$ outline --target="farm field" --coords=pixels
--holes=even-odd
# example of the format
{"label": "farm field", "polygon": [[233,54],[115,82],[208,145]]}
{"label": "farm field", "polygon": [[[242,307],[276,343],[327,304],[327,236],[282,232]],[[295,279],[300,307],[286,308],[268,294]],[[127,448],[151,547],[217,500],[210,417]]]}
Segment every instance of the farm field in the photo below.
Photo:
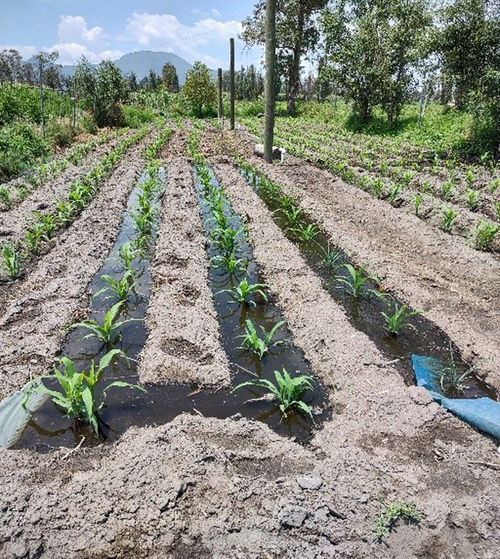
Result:
{"label": "farm field", "polygon": [[[416,353],[451,361],[456,378],[442,380],[444,392],[495,396],[500,387],[500,262],[496,253],[500,240],[500,178],[494,165],[465,165],[416,144],[347,133],[303,119],[277,120],[276,142],[288,151],[283,162],[268,164],[253,154],[263,123],[258,119],[244,119],[235,132],[223,131],[211,121],[160,122],[110,135],[49,179],[40,168],[25,192],[15,181],[0,210],[1,281],[0,286],[0,400],[9,397],[35,378],[71,367],[64,357],[88,370],[99,361],[100,388],[91,396],[107,402],[84,425],[71,422],[48,398],[10,450],[0,448],[2,472],[0,555],[11,558],[185,557],[246,558],[494,558],[500,555],[500,506],[498,441],[474,429],[433,402],[426,389],[415,387],[410,359]],[[290,372],[307,386],[304,407],[293,401],[284,420],[276,403],[263,395],[276,370]],[[393,308],[403,313],[401,323],[387,320]]]}

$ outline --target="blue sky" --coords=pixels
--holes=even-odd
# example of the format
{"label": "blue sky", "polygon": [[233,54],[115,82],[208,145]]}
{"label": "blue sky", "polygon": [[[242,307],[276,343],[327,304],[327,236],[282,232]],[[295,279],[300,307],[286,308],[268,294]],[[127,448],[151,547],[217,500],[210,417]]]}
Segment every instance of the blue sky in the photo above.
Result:
{"label": "blue sky", "polygon": [[241,28],[241,21],[253,11],[253,0],[56,0],[0,0],[0,48],[17,48],[24,58],[28,58],[40,50],[58,50],[60,54],[59,63],[66,64],[75,63],[83,54],[92,62],[98,62],[105,58],[117,59],[123,54],[140,50],[152,50],[173,52],[190,62],[201,60],[212,68],[228,68],[229,38],[233,36],[236,40],[236,65],[260,64],[262,49],[243,50],[244,44],[236,38]]}

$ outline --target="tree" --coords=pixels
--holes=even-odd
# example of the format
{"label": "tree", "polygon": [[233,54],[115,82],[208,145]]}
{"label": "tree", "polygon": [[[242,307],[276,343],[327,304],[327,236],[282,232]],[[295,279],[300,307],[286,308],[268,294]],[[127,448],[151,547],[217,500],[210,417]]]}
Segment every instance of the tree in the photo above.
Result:
{"label": "tree", "polygon": [[102,61],[97,68],[93,67],[84,57],[78,63],[74,75],[75,84],[79,94],[85,95],[87,101],[87,105],[91,108],[94,121],[99,127],[120,125],[123,117],[121,103],[127,99],[128,90],[126,81],[124,80],[118,67],[112,62],[108,60]]}
{"label": "tree", "polygon": [[436,49],[442,55],[443,71],[445,77],[454,87],[455,106],[460,109],[466,105],[467,96],[480,89],[482,79],[489,70],[498,66],[500,58],[500,29],[499,14],[495,10],[499,10],[496,0],[455,0],[450,4],[444,7],[441,12],[441,30],[436,37]]}
{"label": "tree", "polygon": [[179,81],[177,71],[175,67],[172,63],[167,62],[163,67],[162,72],[162,81],[168,93],[177,93],[179,90]]}
{"label": "tree", "polygon": [[11,84],[19,80],[21,76],[22,62],[22,58],[18,51],[14,49],[5,49],[0,52],[0,82],[10,82]]}
{"label": "tree", "polygon": [[336,0],[322,15],[321,21],[325,42],[326,61],[328,69],[322,73],[328,76],[354,104],[355,109],[363,122],[368,120],[375,105],[380,104],[386,111],[389,123],[398,117],[404,100],[408,97],[412,80],[412,68],[422,56],[421,51],[433,22],[424,0]]}
{"label": "tree", "polygon": [[40,95],[41,117],[42,134],[45,138],[45,129],[44,106],[43,86],[44,78],[44,71],[46,66],[51,67],[55,61],[59,58],[59,53],[56,51],[54,51],[49,53],[45,52],[39,52],[35,57],[38,66],[39,78]]}
{"label": "tree", "polygon": [[[276,37],[277,59],[276,64],[279,72],[286,77],[287,87],[287,110],[290,115],[295,111],[295,103],[300,84],[301,61],[304,56],[308,56],[314,53],[319,43],[319,33],[316,23],[316,15],[327,5],[327,0],[276,0]],[[265,41],[266,0],[258,0],[253,13],[242,22],[243,30],[241,37],[248,46],[263,45]]]}
{"label": "tree", "polygon": [[214,108],[216,97],[216,86],[211,77],[210,72],[206,65],[199,61],[196,61],[193,66],[186,74],[185,83],[183,87],[183,93],[193,113],[198,117],[202,117],[206,111]]}
{"label": "tree", "polygon": [[139,86],[137,79],[137,76],[132,70],[125,78],[128,85],[129,91],[134,92],[138,90]]}

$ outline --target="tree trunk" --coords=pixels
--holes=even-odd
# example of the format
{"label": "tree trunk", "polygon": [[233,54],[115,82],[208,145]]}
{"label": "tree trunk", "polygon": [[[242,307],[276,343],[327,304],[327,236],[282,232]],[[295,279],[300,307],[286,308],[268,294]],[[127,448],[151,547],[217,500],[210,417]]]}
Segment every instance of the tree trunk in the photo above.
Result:
{"label": "tree trunk", "polygon": [[275,53],[276,47],[275,18],[276,20],[276,0],[266,0],[266,71],[265,94],[265,127],[264,150],[264,158],[266,162],[272,163],[272,152],[274,132],[275,108],[275,65],[276,57]]}

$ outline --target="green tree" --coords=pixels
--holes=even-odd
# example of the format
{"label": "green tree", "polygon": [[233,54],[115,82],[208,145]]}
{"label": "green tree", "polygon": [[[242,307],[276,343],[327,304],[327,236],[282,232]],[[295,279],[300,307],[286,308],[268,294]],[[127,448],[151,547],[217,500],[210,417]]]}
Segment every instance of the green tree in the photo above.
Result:
{"label": "green tree", "polygon": [[74,75],[75,85],[79,94],[86,98],[87,106],[91,108],[94,120],[99,127],[108,126],[120,126],[123,116],[121,105],[127,98],[128,92],[127,84],[117,66],[112,62],[108,60],[101,62],[97,68],[93,67],[84,57],[78,63]]}
{"label": "green tree", "polygon": [[344,94],[353,101],[355,110],[363,121],[368,121],[374,106],[379,104],[383,106],[391,123],[398,116],[404,101],[409,96],[412,80],[412,67],[420,60],[429,30],[432,29],[432,19],[423,0],[335,0],[322,15],[321,20],[322,29],[325,39],[325,62],[328,68],[323,70],[323,76],[329,77]]}
{"label": "green tree", "polygon": [[177,71],[175,67],[172,63],[167,62],[163,67],[162,72],[162,81],[168,93],[177,93],[179,90],[179,81]]}
{"label": "green tree", "polygon": [[440,13],[440,31],[436,36],[436,49],[442,56],[444,78],[452,83],[454,90],[454,98],[456,107],[460,109],[466,105],[468,95],[479,90],[481,86],[481,81],[488,71],[497,68],[500,64],[500,8],[497,0],[455,0],[443,8]]}
{"label": "green tree", "polygon": [[192,111],[197,117],[202,117],[204,113],[215,108],[216,96],[216,86],[211,77],[210,72],[206,65],[199,61],[196,61],[191,69],[186,73],[186,77],[183,89],[184,96]]}
{"label": "green tree", "polygon": [[[280,74],[285,77],[287,85],[287,110],[290,115],[295,111],[295,103],[300,85],[301,62],[303,58],[313,54],[319,44],[319,32],[316,21],[316,15],[327,5],[327,0],[277,0],[276,13],[276,66]],[[243,29],[241,37],[248,46],[265,45],[265,36],[266,0],[259,0],[255,6],[252,16],[247,17],[242,23]]]}
{"label": "green tree", "polygon": [[21,74],[22,62],[22,58],[18,51],[14,49],[5,49],[0,52],[0,82],[10,82],[11,84],[19,80]]}

